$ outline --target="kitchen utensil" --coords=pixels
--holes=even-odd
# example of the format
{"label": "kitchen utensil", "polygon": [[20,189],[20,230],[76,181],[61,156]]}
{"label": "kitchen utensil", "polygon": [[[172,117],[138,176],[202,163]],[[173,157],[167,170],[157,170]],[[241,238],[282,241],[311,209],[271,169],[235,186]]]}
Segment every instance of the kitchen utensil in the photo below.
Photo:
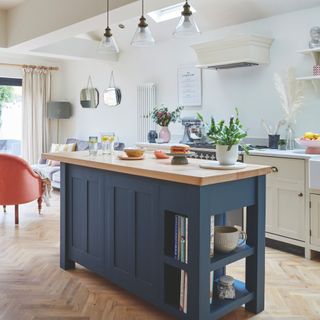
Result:
{"label": "kitchen utensil", "polygon": [[234,250],[239,246],[243,246],[246,242],[247,236],[245,232],[241,231],[239,231],[236,227],[228,226],[216,226],[214,230],[214,242],[215,250],[218,251],[226,253],[230,252]]}

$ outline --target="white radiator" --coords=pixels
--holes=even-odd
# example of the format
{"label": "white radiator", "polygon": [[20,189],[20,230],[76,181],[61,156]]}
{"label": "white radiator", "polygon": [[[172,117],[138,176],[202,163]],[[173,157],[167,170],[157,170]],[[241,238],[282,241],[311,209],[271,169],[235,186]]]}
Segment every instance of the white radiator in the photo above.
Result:
{"label": "white radiator", "polygon": [[150,118],[150,114],[156,104],[156,85],[153,83],[147,83],[138,85],[137,92],[137,141],[142,142],[146,142],[148,133],[151,130],[155,130],[156,126],[151,117]]}

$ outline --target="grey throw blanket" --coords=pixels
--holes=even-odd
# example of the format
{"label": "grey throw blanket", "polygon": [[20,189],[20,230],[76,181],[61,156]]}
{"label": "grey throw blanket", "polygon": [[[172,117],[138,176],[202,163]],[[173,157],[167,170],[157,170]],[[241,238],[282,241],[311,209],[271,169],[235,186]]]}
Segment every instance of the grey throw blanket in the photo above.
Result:
{"label": "grey throw blanket", "polygon": [[[52,191],[51,183],[44,183],[44,187],[43,200],[45,202],[46,206],[50,206],[51,191]],[[33,171],[39,175],[40,176],[42,180],[48,179],[50,181],[47,175],[46,175],[42,172],[36,166],[32,166]]]}

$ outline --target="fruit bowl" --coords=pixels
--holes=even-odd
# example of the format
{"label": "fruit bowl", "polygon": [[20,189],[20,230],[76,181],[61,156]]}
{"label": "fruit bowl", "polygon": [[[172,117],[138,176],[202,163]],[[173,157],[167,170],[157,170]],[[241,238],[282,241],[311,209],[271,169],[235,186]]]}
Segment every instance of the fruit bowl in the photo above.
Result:
{"label": "fruit bowl", "polygon": [[304,138],[297,138],[296,141],[299,145],[307,147],[305,152],[307,153],[305,154],[320,154],[320,140],[312,140]]}

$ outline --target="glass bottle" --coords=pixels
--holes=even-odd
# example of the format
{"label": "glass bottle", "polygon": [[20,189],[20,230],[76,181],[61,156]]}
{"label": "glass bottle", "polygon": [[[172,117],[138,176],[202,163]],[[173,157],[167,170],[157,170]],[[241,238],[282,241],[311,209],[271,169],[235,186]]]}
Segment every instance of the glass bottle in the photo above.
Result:
{"label": "glass bottle", "polygon": [[286,130],[286,148],[287,150],[291,150],[295,149],[295,135],[293,125],[292,123],[289,123]]}

